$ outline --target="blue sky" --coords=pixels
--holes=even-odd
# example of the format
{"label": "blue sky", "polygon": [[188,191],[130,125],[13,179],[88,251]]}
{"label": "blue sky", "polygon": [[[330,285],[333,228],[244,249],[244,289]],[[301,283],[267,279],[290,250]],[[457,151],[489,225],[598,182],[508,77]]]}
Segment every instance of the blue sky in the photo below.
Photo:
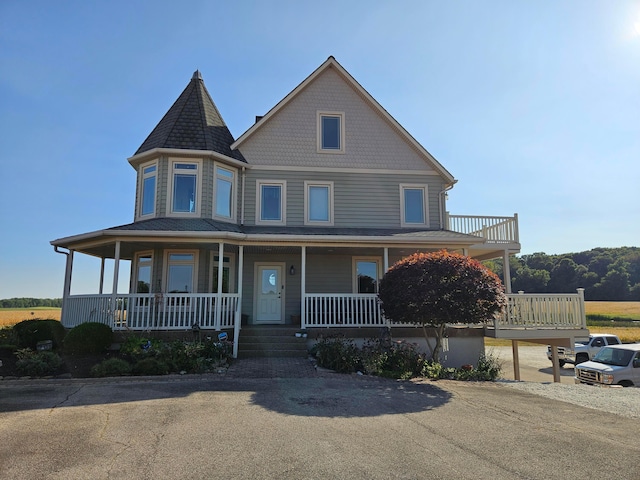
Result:
{"label": "blue sky", "polygon": [[[640,246],[640,1],[521,1],[269,1],[44,1],[2,0],[0,12],[0,297],[61,297],[65,257],[54,252],[50,240],[128,223],[133,219],[135,172],[127,162],[198,70],[231,131],[236,138],[331,55],[459,180],[447,202],[450,213],[473,215],[519,215],[522,252],[566,253],[599,247]],[[97,293],[100,261],[77,255],[72,293]]]}

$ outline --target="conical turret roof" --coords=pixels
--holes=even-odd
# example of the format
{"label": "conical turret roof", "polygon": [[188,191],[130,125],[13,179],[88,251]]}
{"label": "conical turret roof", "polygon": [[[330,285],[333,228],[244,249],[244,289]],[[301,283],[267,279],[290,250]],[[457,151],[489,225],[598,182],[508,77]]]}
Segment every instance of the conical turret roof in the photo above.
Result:
{"label": "conical turret roof", "polygon": [[199,71],[195,71],[188,85],[151,133],[135,153],[136,155],[155,148],[185,149],[213,151],[241,161],[245,161],[241,153],[237,150],[231,150],[230,145],[235,141],[207,90]]}

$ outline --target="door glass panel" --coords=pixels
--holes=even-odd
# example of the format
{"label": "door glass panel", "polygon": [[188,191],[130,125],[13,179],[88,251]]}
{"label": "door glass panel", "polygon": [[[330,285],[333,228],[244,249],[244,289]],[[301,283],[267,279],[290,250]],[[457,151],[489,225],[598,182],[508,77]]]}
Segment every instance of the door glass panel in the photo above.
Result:
{"label": "door glass panel", "polygon": [[261,283],[262,287],[262,294],[274,294],[278,292],[277,284],[278,286],[277,269],[268,269],[266,268],[262,270],[262,279]]}
{"label": "door glass panel", "polygon": [[378,270],[376,261],[357,261],[357,281],[358,293],[377,293],[377,274]]}

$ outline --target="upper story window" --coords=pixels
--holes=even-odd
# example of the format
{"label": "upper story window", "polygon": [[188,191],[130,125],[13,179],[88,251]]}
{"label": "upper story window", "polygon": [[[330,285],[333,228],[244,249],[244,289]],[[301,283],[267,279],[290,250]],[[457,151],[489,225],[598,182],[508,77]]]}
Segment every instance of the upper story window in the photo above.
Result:
{"label": "upper story window", "polygon": [[231,220],[235,219],[235,178],[236,176],[234,171],[226,168],[221,167],[216,165],[215,170],[215,204],[214,208],[215,216]]}
{"label": "upper story window", "polygon": [[175,160],[171,162],[170,190],[171,194],[169,198],[170,206],[169,210],[171,214],[199,214],[199,193],[201,182],[201,162],[188,162]]}
{"label": "upper story window", "polygon": [[333,182],[318,182],[304,181],[305,189],[305,224],[333,225]]}
{"label": "upper story window", "polygon": [[140,211],[140,216],[155,215],[156,186],[157,170],[157,165],[155,163],[141,166],[142,171],[141,180]]}
{"label": "upper story window", "polygon": [[427,191],[427,185],[418,185],[400,184],[400,198],[402,219],[401,224],[404,227],[419,226],[428,226]]}
{"label": "upper story window", "polygon": [[257,188],[256,223],[286,225],[286,181],[281,181],[259,180],[256,182]]}
{"label": "upper story window", "polygon": [[317,113],[317,131],[318,153],[344,153],[344,135],[345,129],[343,112],[320,112]]}

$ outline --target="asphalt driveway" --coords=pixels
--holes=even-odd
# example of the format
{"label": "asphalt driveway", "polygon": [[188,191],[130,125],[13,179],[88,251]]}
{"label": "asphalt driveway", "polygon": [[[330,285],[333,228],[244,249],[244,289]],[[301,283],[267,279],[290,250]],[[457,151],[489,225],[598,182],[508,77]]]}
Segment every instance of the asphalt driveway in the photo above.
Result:
{"label": "asphalt driveway", "polygon": [[82,479],[273,478],[284,479],[323,478],[545,479],[552,478],[640,478],[640,448],[637,441],[640,421],[526,394],[500,385],[453,382],[403,382],[359,376],[328,374],[287,379],[284,373],[278,378],[229,378],[216,375],[93,381],[0,382],[0,479]]}

